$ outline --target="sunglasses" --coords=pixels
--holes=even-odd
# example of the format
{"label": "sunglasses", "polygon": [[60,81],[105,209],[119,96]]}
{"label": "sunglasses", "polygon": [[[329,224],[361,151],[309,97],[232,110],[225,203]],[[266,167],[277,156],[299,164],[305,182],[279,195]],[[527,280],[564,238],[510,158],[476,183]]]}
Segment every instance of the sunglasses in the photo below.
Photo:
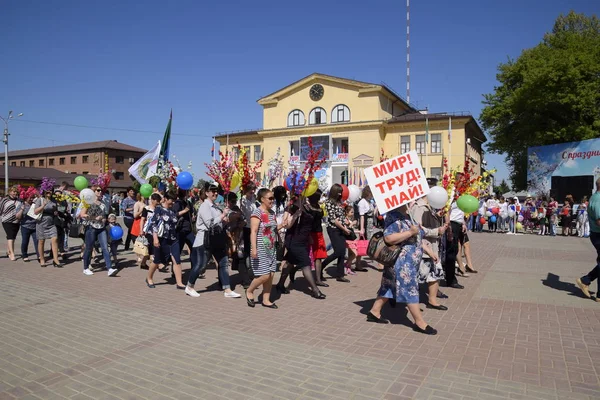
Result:
{"label": "sunglasses", "polygon": [[99,189],[94,190],[97,192],[101,192],[103,190]]}
{"label": "sunglasses", "polygon": [[267,200],[272,201],[276,200],[275,199],[274,197],[268,197]]}

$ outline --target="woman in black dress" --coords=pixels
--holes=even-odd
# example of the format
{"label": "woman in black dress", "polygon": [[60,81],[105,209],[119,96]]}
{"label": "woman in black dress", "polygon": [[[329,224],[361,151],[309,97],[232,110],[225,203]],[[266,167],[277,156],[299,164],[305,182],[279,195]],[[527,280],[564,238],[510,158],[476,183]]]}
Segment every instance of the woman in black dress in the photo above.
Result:
{"label": "woman in black dress", "polygon": [[285,245],[287,252],[284,258],[287,263],[286,269],[282,272],[280,280],[277,286],[278,290],[282,293],[286,293],[290,292],[285,288],[285,281],[292,268],[296,269],[301,269],[306,280],[307,280],[312,291],[312,297],[319,299],[325,299],[326,297],[319,289],[316,283],[311,270],[311,261],[309,253],[310,238],[314,220],[314,215],[311,210],[310,206],[304,197],[299,197],[290,207],[288,211],[292,216],[287,222],[285,240]]}

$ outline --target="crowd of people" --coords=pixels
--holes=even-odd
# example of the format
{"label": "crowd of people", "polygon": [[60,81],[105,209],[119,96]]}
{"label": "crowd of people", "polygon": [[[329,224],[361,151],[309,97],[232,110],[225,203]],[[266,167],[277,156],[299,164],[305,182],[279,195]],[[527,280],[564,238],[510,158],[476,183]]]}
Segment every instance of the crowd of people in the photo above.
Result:
{"label": "crowd of people", "polygon": [[589,205],[588,197],[584,196],[577,204],[571,195],[567,195],[561,205],[552,197],[540,196],[536,197],[528,196],[522,204],[517,197],[506,198],[501,196],[488,196],[480,200],[480,208],[469,217],[468,229],[473,232],[482,232],[486,226],[489,232],[515,234],[520,232],[527,233],[534,233],[540,235],[557,236],[559,225],[561,229],[561,236],[576,236],[587,239],[590,235],[590,227],[587,210]]}
{"label": "crowd of people", "polygon": [[[306,197],[291,193],[282,186],[258,189],[251,181],[238,193],[226,192],[214,181],[195,191],[161,191],[156,188],[147,200],[130,188],[125,196],[109,196],[101,186],[91,186],[97,198],[91,203],[70,204],[60,196],[69,190],[66,183],[55,189],[20,197],[18,188],[12,188],[0,204],[1,219],[7,238],[7,257],[15,261],[14,240],[21,230],[21,261],[29,262],[29,239],[33,240],[37,260],[42,267],[46,266],[45,241],[51,241],[52,266],[60,269],[67,259],[68,238],[80,238],[83,275],[94,276],[93,264],[102,265],[94,257],[101,254],[108,276],[115,276],[119,271],[118,248],[129,251],[133,245],[140,268],[147,269],[146,287],[157,289],[154,279],[156,271],[170,272],[176,287],[192,298],[201,297],[195,289],[196,281],[203,278],[208,265],[213,262],[218,272],[218,282],[225,298],[245,297],[248,307],[262,306],[273,309],[279,308],[270,295],[273,289],[284,295],[294,288],[297,272],[301,271],[313,298],[323,300],[331,278],[344,285],[358,271],[366,271],[368,265],[383,272],[375,302],[367,315],[367,321],[384,324],[390,322],[381,315],[384,304],[405,303],[414,321],[414,330],[426,334],[437,334],[436,330],[426,323],[419,305],[421,291],[426,295],[426,308],[444,311],[449,309],[439,301],[449,297],[439,290],[441,283],[450,288],[464,289],[456,277],[478,272],[472,262],[468,231],[481,229],[480,213],[486,215],[489,229],[495,231],[511,230],[512,224],[503,217],[519,201],[491,198],[482,201],[478,215],[465,215],[453,200],[447,211],[432,208],[425,197],[381,215],[368,185],[364,187],[359,200],[349,204],[344,198],[342,185],[334,184],[325,194],[319,190]],[[378,232],[382,232],[386,245],[401,245],[401,250],[394,264],[387,266],[364,262],[366,243]],[[515,207],[510,217],[517,222],[525,207],[556,210],[555,202],[537,204],[529,198],[522,208]],[[238,278],[245,291],[244,296],[232,289],[230,270],[238,271]],[[190,267],[187,283],[183,281],[182,253],[188,248]],[[121,214],[127,232],[117,223],[117,214]],[[542,230],[547,215],[544,210],[539,218]],[[438,185],[436,179],[427,179],[430,186]],[[274,286],[273,279],[279,270],[279,280]],[[327,278],[324,270],[333,265]],[[256,292],[262,286],[261,296]]]}

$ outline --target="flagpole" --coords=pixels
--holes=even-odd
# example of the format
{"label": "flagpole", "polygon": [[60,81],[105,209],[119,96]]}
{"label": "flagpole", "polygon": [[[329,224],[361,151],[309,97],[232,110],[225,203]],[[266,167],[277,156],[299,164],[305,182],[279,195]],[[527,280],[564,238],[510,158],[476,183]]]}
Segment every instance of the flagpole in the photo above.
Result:
{"label": "flagpole", "polygon": [[452,133],[451,122],[452,124],[451,116],[449,116],[449,125],[448,132],[449,150],[448,155],[449,153],[449,158],[448,163],[450,170],[452,170],[451,155],[452,157],[451,138]]}
{"label": "flagpole", "polygon": [[428,175],[428,169],[429,171],[428,162],[428,158],[429,138],[429,130],[428,117],[426,114],[426,128],[425,126],[426,132],[426,139],[425,158],[425,171],[424,171],[426,178]]}

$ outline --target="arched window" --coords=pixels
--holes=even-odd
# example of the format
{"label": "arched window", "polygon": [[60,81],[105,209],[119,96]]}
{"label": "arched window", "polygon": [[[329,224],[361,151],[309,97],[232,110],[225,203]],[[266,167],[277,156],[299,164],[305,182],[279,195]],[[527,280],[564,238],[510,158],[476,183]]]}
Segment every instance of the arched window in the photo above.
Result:
{"label": "arched window", "polygon": [[305,118],[304,113],[300,110],[296,109],[296,110],[291,111],[288,116],[288,125],[289,127],[294,126],[303,126],[305,123]]}
{"label": "arched window", "polygon": [[350,120],[350,111],[348,107],[345,105],[341,104],[336,106],[335,106],[332,111],[331,120],[332,123],[339,122],[349,122]]}
{"label": "arched window", "polygon": [[322,124],[323,124],[327,123],[326,112],[323,108],[317,107],[310,112],[309,117],[309,125]]}

